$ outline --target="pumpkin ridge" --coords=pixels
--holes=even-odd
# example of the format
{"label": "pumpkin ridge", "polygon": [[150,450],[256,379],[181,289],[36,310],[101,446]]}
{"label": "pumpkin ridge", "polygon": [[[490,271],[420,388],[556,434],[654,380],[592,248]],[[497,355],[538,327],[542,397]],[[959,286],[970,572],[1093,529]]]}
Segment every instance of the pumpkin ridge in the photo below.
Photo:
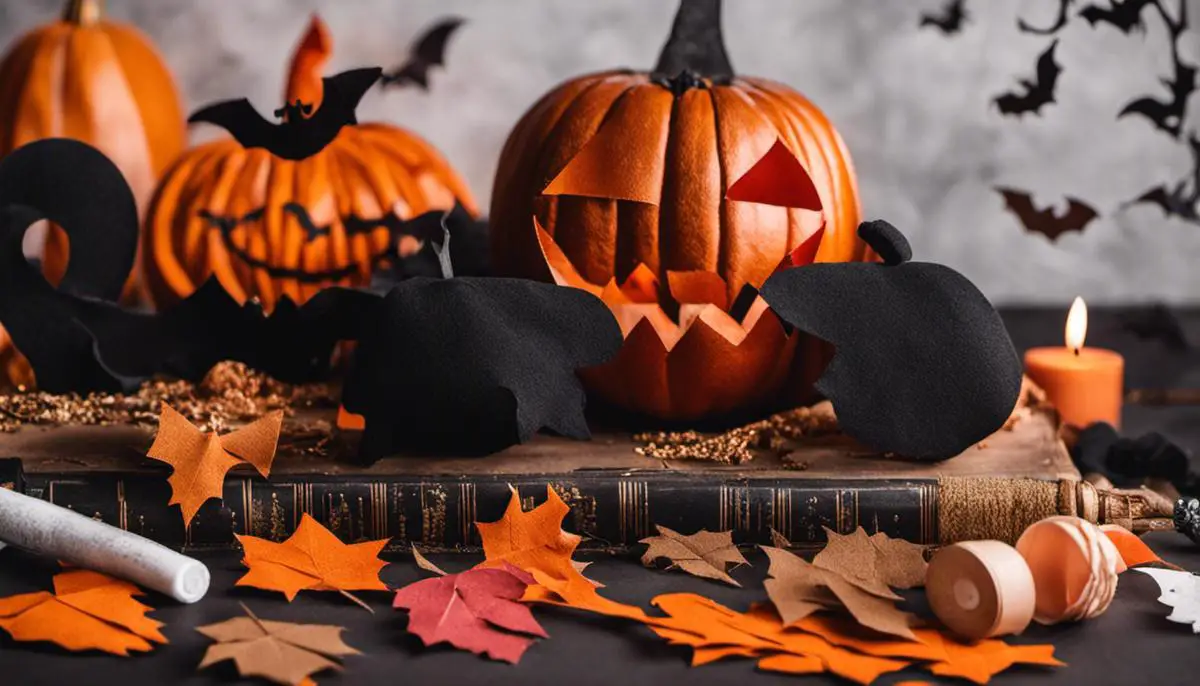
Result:
{"label": "pumpkin ridge", "polygon": [[[185,182],[188,177],[198,177],[205,180],[215,182],[217,175],[213,173],[218,167],[222,159],[214,149],[200,156],[185,174],[180,175],[179,182],[163,186],[166,188],[182,187],[173,200],[172,204],[188,207],[189,211],[184,216],[186,221],[198,216],[200,209],[212,210],[204,205],[208,193],[201,193],[199,188],[188,188]],[[189,285],[185,293],[195,288],[196,275],[191,273],[190,269],[178,264],[175,259],[176,250],[187,256],[200,255],[207,240],[207,228],[201,223],[194,228],[186,223],[183,231],[171,231],[168,235],[166,255],[162,256],[175,262],[181,273],[189,274]],[[207,183],[202,187],[207,191],[211,189],[211,183]]]}
{"label": "pumpkin ridge", "polygon": [[[0,102],[21,102],[27,84],[30,78],[30,67],[41,43],[43,31],[37,31],[21,39],[2,60],[0,71]],[[0,150],[13,150],[18,145],[16,121],[19,115],[16,107],[0,108]]]}
{"label": "pumpkin ridge", "polygon": [[713,113],[714,135],[714,141],[716,148],[716,157],[719,174],[719,181],[720,197],[716,211],[718,218],[717,273],[726,280],[728,297],[732,303],[737,294],[733,292],[728,273],[730,230],[729,218],[726,208],[728,202],[724,197],[728,184],[728,173],[727,164],[723,152],[722,137],[721,114],[715,89],[708,89],[707,96],[711,101]]}

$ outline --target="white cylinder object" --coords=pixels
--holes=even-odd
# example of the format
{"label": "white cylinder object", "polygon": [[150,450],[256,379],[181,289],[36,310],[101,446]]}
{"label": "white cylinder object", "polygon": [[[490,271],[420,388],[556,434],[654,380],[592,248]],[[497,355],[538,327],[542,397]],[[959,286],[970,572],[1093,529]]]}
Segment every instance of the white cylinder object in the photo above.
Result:
{"label": "white cylinder object", "polygon": [[21,548],[74,565],[120,578],[168,595],[182,603],[193,603],[204,597],[210,585],[210,572],[204,564],[141,536],[128,532],[43,500],[0,488],[0,541]]}

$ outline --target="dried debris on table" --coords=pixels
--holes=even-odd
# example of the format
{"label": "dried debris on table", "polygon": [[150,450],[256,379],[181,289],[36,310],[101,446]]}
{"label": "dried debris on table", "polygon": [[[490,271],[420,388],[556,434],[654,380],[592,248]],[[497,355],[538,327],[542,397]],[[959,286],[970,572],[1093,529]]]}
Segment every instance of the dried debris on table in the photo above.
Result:
{"label": "dried debris on table", "polygon": [[776,414],[762,420],[716,435],[703,434],[695,431],[642,433],[634,436],[634,440],[647,444],[635,450],[640,454],[654,459],[675,460],[700,460],[731,464],[740,464],[753,459],[755,450],[765,450],[781,454],[790,452],[786,441],[838,433],[837,423],[831,404],[827,401],[808,407],[803,407]]}

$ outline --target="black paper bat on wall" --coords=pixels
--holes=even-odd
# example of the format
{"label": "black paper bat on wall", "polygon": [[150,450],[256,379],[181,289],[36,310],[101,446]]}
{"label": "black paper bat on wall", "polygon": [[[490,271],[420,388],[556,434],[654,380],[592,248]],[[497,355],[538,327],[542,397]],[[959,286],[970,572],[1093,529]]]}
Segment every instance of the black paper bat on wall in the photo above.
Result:
{"label": "black paper bat on wall", "polygon": [[919,27],[933,26],[947,36],[961,32],[963,25],[969,17],[965,9],[965,0],[950,0],[942,9],[941,14],[921,13]]}
{"label": "black paper bat on wall", "polygon": [[1200,141],[1195,134],[1190,134],[1188,140],[1192,159],[1192,171],[1178,182],[1170,186],[1161,184],[1149,189],[1125,205],[1152,204],[1160,208],[1168,219],[1174,217],[1193,224],[1200,224]]}
{"label": "black paper bat on wall", "polygon": [[1038,35],[1050,35],[1056,33],[1068,24],[1070,7],[1075,0],[1058,0],[1058,13],[1054,21],[1049,27],[1042,29],[1036,28],[1022,19],[1018,19],[1017,24],[1020,31],[1027,33]]}
{"label": "black paper bat on wall", "polygon": [[1028,231],[1044,235],[1053,242],[1066,232],[1075,231],[1082,232],[1099,214],[1083,201],[1067,196],[1067,210],[1061,214],[1052,206],[1040,209],[1034,205],[1031,194],[1027,192],[1001,187],[994,189],[1003,196],[1006,208],[1018,217]]}
{"label": "black paper bat on wall", "polygon": [[265,119],[246,98],[215,103],[202,108],[188,118],[189,123],[200,122],[212,123],[226,129],[245,148],[263,148],[275,156],[291,160],[301,160],[316,154],[335,138],[343,127],[357,123],[355,111],[362,97],[379,79],[382,72],[381,68],[363,68],[344,72],[322,79],[323,92],[321,105],[313,113],[311,103],[289,103],[275,112],[275,116],[284,118],[281,123],[273,123]]}
{"label": "black paper bat on wall", "polygon": [[1197,71],[1195,67],[1184,63],[1176,58],[1174,64],[1174,78],[1160,80],[1170,91],[1170,99],[1162,99],[1150,96],[1139,98],[1127,104],[1118,114],[1118,118],[1131,114],[1137,114],[1146,118],[1158,129],[1176,138],[1181,134],[1189,98],[1197,90]]}
{"label": "black paper bat on wall", "polygon": [[1142,19],[1143,10],[1156,5],[1158,0],[1112,0],[1107,8],[1093,3],[1083,8],[1079,13],[1093,28],[1099,23],[1106,23],[1127,35],[1135,31],[1145,31],[1145,25]]}
{"label": "black paper bat on wall", "polygon": [[464,22],[461,18],[453,17],[441,21],[422,34],[411,49],[408,60],[391,72],[383,74],[381,84],[386,87],[414,85],[424,90],[428,90],[428,76],[431,69],[445,64],[445,52],[449,39]]}
{"label": "black paper bat on wall", "polygon": [[1056,62],[1054,56],[1058,42],[1056,39],[1038,58],[1036,66],[1036,80],[1019,79],[1019,83],[1024,90],[1024,93],[1007,92],[993,99],[1002,114],[1020,116],[1027,113],[1040,114],[1042,107],[1055,102],[1055,90],[1058,78],[1062,71],[1061,65]]}

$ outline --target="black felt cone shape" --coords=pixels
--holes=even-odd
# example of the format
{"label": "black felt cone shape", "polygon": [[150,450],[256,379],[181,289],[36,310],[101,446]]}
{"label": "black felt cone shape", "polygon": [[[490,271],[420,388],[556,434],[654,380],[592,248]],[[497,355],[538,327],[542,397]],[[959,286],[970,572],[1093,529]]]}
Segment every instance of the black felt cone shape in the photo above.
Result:
{"label": "black felt cone shape", "polygon": [[597,298],[580,290],[518,279],[452,277],[446,247],[450,233],[444,230],[439,254],[446,279],[417,277],[398,284],[384,298],[373,323],[362,335],[344,388],[343,403],[349,411],[362,415],[366,422],[360,452],[366,460],[417,451],[465,455],[488,454],[527,440],[542,428],[570,438],[585,439],[591,437],[584,416],[585,396],[575,370],[601,364],[615,356],[623,342],[620,329],[607,306]]}
{"label": "black felt cone shape", "polygon": [[720,18],[721,10],[721,0],[681,0],[668,40],[663,48],[653,73],[655,80],[676,82],[681,80],[707,78],[717,83],[727,83],[735,76],[724,43]]}
{"label": "black felt cone shape", "polygon": [[858,234],[884,259],[884,263],[823,263],[779,271],[765,282],[760,292],[775,312],[790,325],[834,344],[837,352],[815,387],[832,402],[841,427],[847,434],[873,449],[915,459],[936,460],[953,457],[1001,428],[1017,403],[1023,368],[1001,319],[983,294],[965,277],[944,265],[909,261],[911,249],[900,231],[886,222],[874,221],[861,224]]}

